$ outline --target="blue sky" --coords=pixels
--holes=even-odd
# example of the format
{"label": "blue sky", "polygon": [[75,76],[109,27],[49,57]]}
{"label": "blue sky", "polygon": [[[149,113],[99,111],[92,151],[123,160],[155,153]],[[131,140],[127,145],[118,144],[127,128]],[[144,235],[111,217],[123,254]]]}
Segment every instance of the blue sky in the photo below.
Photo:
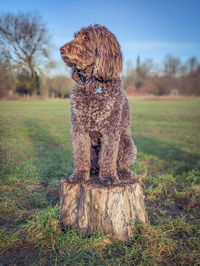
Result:
{"label": "blue sky", "polygon": [[200,59],[200,0],[119,0],[98,0],[70,0],[59,0],[55,1],[51,0],[0,0],[0,14],[8,12],[25,12],[38,11],[47,25],[50,33],[52,36],[52,41],[55,48],[53,53],[56,60],[60,60],[60,57],[58,48],[73,38],[73,33],[77,31],[82,27],[96,23],[107,26],[117,37],[121,45],[124,61],[132,60],[134,65],[137,55],[141,55],[141,60],[151,58],[158,63],[162,62],[166,54],[171,54],[175,56],[179,56],[183,61],[192,56],[196,56]]}

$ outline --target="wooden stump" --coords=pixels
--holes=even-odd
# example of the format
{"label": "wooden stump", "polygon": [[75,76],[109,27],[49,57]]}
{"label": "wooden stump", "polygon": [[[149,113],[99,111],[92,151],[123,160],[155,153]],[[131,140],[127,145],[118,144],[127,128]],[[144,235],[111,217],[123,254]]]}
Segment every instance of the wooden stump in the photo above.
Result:
{"label": "wooden stump", "polygon": [[127,240],[131,236],[136,219],[137,219],[144,223],[148,222],[147,214],[145,209],[143,192],[140,183],[138,182],[127,184],[121,184],[109,187],[102,186],[96,182],[81,183],[75,184],[70,183],[65,179],[61,180],[60,193],[60,219],[62,226],[67,227],[69,226],[77,229],[81,232],[87,233],[102,232],[109,235],[114,238],[122,240]]}

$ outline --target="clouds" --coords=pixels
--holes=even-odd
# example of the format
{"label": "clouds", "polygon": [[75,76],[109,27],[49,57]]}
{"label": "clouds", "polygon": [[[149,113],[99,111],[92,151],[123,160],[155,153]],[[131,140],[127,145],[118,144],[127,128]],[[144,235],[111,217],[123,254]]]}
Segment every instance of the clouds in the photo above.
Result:
{"label": "clouds", "polygon": [[146,41],[140,42],[137,41],[133,42],[125,42],[121,43],[121,48],[124,56],[124,60],[126,61],[130,59],[135,62],[137,56],[139,55],[143,58],[153,58],[155,62],[160,62],[164,59],[165,55],[170,54],[180,57],[180,59],[184,61],[189,58],[189,57],[194,56],[200,57],[200,43],[192,42],[171,42],[165,41],[167,42],[153,41]]}

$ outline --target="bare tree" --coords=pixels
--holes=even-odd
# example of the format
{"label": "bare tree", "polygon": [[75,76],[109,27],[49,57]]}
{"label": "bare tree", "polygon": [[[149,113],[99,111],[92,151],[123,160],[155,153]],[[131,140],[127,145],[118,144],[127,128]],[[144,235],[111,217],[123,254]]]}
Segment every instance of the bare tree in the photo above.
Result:
{"label": "bare tree", "polygon": [[180,72],[180,76],[182,76],[183,77],[188,75],[188,70],[185,64],[183,65],[181,65],[179,71]]}
{"label": "bare tree", "polygon": [[129,60],[127,63],[125,71],[124,70],[122,78],[123,80],[124,89],[127,89],[127,87],[132,86],[133,86],[134,82],[135,84],[136,75],[135,70],[133,66],[131,61]]}
{"label": "bare tree", "polygon": [[149,78],[151,76],[151,72],[154,66],[153,60],[151,59],[147,59],[142,63],[140,69],[141,67],[142,78],[145,79]]}
{"label": "bare tree", "polygon": [[128,61],[127,64],[126,69],[123,73],[123,81],[125,89],[129,86],[133,86],[133,85],[139,90],[141,86],[147,82],[150,78],[152,74],[152,69],[154,68],[154,64],[152,59],[147,59],[143,62],[141,64],[140,56],[138,56],[136,60],[136,68],[134,68],[131,61]]}
{"label": "bare tree", "polygon": [[164,62],[164,73],[166,76],[174,78],[178,73],[179,72],[179,68],[181,63],[179,58],[178,57],[174,57],[171,55],[166,55]]}
{"label": "bare tree", "polygon": [[189,74],[191,75],[195,74],[195,73],[197,70],[199,66],[198,59],[196,57],[192,57],[188,59],[186,63],[186,66],[187,64]]}
{"label": "bare tree", "polygon": [[42,22],[41,18],[38,14],[34,13],[20,14],[17,15],[10,13],[0,16],[0,45],[1,51],[4,51],[5,56],[10,60],[12,67],[23,70],[28,71],[31,78],[31,83],[34,94],[38,93],[38,86],[37,84],[38,76],[37,72],[39,68],[39,60],[44,60],[48,58],[48,50],[49,36],[47,30],[45,26]]}
{"label": "bare tree", "polygon": [[15,83],[12,71],[10,71],[10,63],[8,58],[3,53],[3,51],[0,55],[0,98],[3,97],[7,96],[12,94],[15,89]]}
{"label": "bare tree", "polygon": [[140,63],[140,58],[138,55],[136,65],[136,79],[135,84],[136,88],[140,88],[150,77],[153,66],[153,60],[151,59],[147,59],[142,63]]}

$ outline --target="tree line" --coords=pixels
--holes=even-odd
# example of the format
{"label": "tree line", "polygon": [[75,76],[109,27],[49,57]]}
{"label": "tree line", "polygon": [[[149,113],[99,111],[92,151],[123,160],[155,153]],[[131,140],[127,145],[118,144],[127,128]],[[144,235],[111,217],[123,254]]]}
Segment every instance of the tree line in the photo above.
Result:
{"label": "tree line", "polygon": [[141,62],[139,55],[137,58],[136,65],[134,68],[131,63],[132,62],[128,62],[126,69],[123,74],[124,87],[127,88],[132,85],[135,89],[135,90],[139,92],[145,84],[149,84],[150,83],[154,85],[151,94],[160,95],[168,95],[175,91],[176,91],[176,94],[183,95],[187,95],[200,96],[200,64],[195,56],[187,59],[185,62],[181,62],[180,58],[173,56],[169,54],[165,56],[161,66],[156,66],[152,59],[148,59]]}
{"label": "tree line", "polygon": [[[48,75],[48,70],[56,68],[56,64],[51,58],[51,37],[47,29],[46,25],[42,22],[42,18],[36,13],[16,14],[8,13],[0,16],[0,47],[1,51],[0,56],[0,97],[13,97],[13,95],[26,96],[39,96],[57,98],[65,98],[70,96],[71,90],[73,83],[72,79],[67,75]],[[161,67],[157,67],[151,58],[142,62],[138,55],[135,68],[129,61],[125,70],[122,74],[123,81],[125,89],[131,86],[138,92],[148,83],[154,84],[154,90],[150,92],[157,95],[165,95],[170,94],[172,90],[177,90],[179,94],[186,95],[200,95],[200,64],[195,56],[183,62],[177,57],[168,54],[165,58]]]}

